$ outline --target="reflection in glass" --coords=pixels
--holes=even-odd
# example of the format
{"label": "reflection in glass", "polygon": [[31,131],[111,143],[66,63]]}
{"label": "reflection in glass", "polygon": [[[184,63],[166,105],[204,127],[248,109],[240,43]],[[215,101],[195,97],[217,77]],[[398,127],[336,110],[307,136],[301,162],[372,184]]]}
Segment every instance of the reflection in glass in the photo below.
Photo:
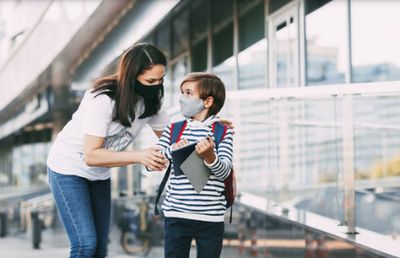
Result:
{"label": "reflection in glass", "polygon": [[233,72],[235,63],[235,59],[233,57],[233,0],[222,0],[220,1],[211,1],[211,16],[213,32],[213,55],[212,60],[213,68],[213,72],[219,76],[224,82],[227,89],[233,89]]}
{"label": "reflection in glass", "polygon": [[278,25],[276,33],[277,42],[277,86],[293,86],[295,82],[294,74],[289,71],[295,71],[295,67],[294,58],[295,52],[291,50],[293,50],[295,46],[296,38],[296,29],[293,23],[293,18],[291,17],[289,21]]}
{"label": "reflection in glass", "polygon": [[265,87],[266,83],[267,65],[267,39],[263,39],[251,46],[245,50],[239,53],[238,57],[239,69],[239,88],[254,88]]}
{"label": "reflection in glass", "polygon": [[191,19],[191,40],[192,48],[191,71],[200,72],[204,72],[207,68],[207,42],[208,38],[207,21],[208,20],[204,17],[208,17],[209,10],[207,1],[191,1],[191,7],[192,9],[190,17]]}
{"label": "reflection in glass", "polygon": [[239,49],[240,53],[238,54],[239,72],[239,88],[249,88],[264,87],[266,86],[267,64],[267,41],[265,37],[265,24],[264,3],[263,1],[255,5],[253,1],[239,1]]}
{"label": "reflection in glass", "polygon": [[352,76],[354,82],[364,82],[398,80],[400,79],[400,34],[398,33],[400,25],[400,1],[383,0],[381,1],[351,1],[352,39]]}
{"label": "reflection in glass", "polygon": [[217,66],[213,67],[213,73],[220,77],[222,81],[223,81],[227,90],[232,89],[233,89],[234,83],[233,72],[235,64],[235,57],[231,57],[226,60]]}
{"label": "reflection in glass", "polygon": [[181,12],[181,13],[174,17],[173,24],[173,38],[172,42],[173,50],[173,57],[175,57],[182,53],[188,49],[188,18],[189,12],[186,8],[185,10]]}
{"label": "reflection in glass", "polygon": [[155,35],[156,40],[156,44],[163,52],[166,56],[168,60],[169,59],[171,58],[171,34],[170,36],[171,27],[169,23],[167,22],[166,21],[163,25],[162,24],[158,30],[157,28],[156,37]]}
{"label": "reflection in glass", "polygon": [[172,106],[180,104],[179,103],[179,98],[181,94],[180,89],[180,85],[184,77],[187,73],[188,72],[187,57],[183,57],[185,58],[180,59],[177,63],[172,66],[172,86],[171,84],[172,89],[171,102]]}
{"label": "reflection in glass", "polygon": [[356,193],[357,212],[361,214],[369,214],[368,218],[361,216],[357,216],[357,225],[361,227],[381,233],[398,237],[400,232],[400,208],[398,204],[400,193],[400,126],[399,128],[400,121],[398,104],[399,102],[399,96],[378,97],[356,97],[354,101],[354,109],[355,131],[354,144],[355,158],[354,163],[358,190]]}
{"label": "reflection in glass", "polygon": [[343,217],[342,210],[342,192],[339,182],[341,173],[342,155],[342,132],[339,121],[341,121],[341,101],[334,98],[327,99],[305,100],[245,100],[229,100],[224,108],[226,116],[233,118],[237,125],[235,137],[235,165],[238,171],[247,171],[243,174],[238,173],[238,180],[241,191],[264,196],[285,206],[291,206],[320,214],[341,221]]}
{"label": "reflection in glass", "polygon": [[306,38],[307,46],[306,51],[307,69],[306,73],[307,79],[306,85],[320,85],[327,84],[344,83],[345,78],[344,74],[346,61],[345,59],[346,55],[346,1],[332,1],[324,5],[320,4],[322,1],[308,0],[306,3]]}
{"label": "reflection in glass", "polygon": [[293,8],[284,13],[271,19],[272,28],[271,45],[271,61],[272,59],[271,67],[273,71],[271,72],[274,77],[271,87],[298,87],[298,30],[297,9]]}

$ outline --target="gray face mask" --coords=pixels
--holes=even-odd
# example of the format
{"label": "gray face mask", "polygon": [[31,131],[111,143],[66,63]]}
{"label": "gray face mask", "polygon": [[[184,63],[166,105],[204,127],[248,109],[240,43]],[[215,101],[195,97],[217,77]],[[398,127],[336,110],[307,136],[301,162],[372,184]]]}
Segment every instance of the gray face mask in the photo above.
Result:
{"label": "gray face mask", "polygon": [[202,99],[197,99],[189,98],[183,95],[180,98],[180,104],[181,112],[184,117],[189,118],[198,113],[204,110],[204,106],[203,101]]}

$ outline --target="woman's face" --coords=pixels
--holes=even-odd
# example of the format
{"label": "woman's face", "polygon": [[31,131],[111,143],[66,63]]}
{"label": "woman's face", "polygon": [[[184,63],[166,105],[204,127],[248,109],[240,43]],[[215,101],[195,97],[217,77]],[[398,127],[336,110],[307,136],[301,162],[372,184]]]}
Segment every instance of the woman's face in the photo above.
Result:
{"label": "woman's face", "polygon": [[163,83],[164,81],[165,71],[165,67],[164,65],[156,64],[157,65],[153,65],[150,69],[144,71],[142,74],[138,75],[137,80],[142,84],[148,86],[158,85]]}

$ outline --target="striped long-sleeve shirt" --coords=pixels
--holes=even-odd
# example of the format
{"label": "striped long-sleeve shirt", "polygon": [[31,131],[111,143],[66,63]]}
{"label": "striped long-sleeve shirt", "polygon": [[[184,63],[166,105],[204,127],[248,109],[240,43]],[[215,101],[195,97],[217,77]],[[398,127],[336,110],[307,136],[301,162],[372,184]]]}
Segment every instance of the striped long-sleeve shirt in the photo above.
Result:
{"label": "striped long-sleeve shirt", "polygon": [[[214,147],[217,158],[212,164],[205,164],[210,168],[211,174],[207,183],[200,193],[196,192],[186,176],[184,174],[178,176],[174,175],[174,167],[172,163],[170,178],[166,188],[166,195],[162,207],[165,216],[205,221],[216,222],[224,221],[224,216],[226,208],[226,200],[224,194],[224,179],[228,177],[232,169],[233,149],[233,134],[232,130],[228,129],[226,134],[222,141],[219,143],[218,148]],[[215,142],[214,136],[212,132],[212,125],[218,118],[212,116],[202,122],[195,121],[191,119],[187,119],[187,125],[181,137],[187,139],[190,143],[199,141],[210,135]],[[170,161],[172,160],[171,153],[172,148],[170,130],[170,125],[164,129],[158,145],[162,147],[162,151]]]}

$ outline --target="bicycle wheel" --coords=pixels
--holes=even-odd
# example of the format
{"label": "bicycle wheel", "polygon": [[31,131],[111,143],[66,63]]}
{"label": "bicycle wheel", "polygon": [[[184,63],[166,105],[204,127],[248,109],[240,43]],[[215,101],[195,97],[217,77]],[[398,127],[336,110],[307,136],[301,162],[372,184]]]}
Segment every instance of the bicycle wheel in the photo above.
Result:
{"label": "bicycle wheel", "polygon": [[151,245],[150,247],[150,242],[148,238],[141,239],[136,236],[133,232],[128,231],[121,233],[121,239],[120,241],[122,249],[128,254],[132,254],[139,255],[147,256],[150,251]]}

